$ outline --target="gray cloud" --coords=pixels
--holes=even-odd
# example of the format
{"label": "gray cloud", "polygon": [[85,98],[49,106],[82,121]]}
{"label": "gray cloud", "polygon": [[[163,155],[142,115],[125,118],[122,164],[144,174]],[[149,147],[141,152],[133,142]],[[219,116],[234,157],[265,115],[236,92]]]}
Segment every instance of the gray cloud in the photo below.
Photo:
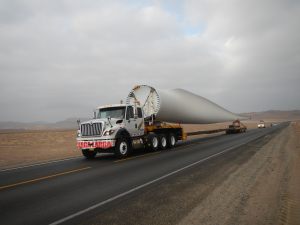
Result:
{"label": "gray cloud", "polygon": [[168,1],[48,1],[2,1],[0,3],[0,120],[34,121],[39,120],[53,121],[75,116],[88,116],[94,107],[103,104],[117,102],[124,97],[135,84],[148,84],[164,89],[181,87],[208,98],[230,110],[238,112],[274,109],[300,109],[299,75],[300,59],[300,4],[296,1],[225,1],[184,1],[175,3]]}

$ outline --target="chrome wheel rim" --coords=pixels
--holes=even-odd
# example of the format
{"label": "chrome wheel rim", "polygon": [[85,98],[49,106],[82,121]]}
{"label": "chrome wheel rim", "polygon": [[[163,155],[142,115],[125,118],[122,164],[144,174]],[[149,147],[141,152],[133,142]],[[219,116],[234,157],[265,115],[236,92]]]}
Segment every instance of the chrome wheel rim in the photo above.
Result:
{"label": "chrome wheel rim", "polygon": [[171,143],[171,145],[174,146],[175,144],[175,137],[173,135],[170,137]]}
{"label": "chrome wheel rim", "polygon": [[162,147],[166,147],[167,143],[167,142],[165,137],[162,137],[161,142]]}
{"label": "chrome wheel rim", "polygon": [[158,141],[157,137],[153,137],[152,142],[154,148],[157,148],[158,146]]}
{"label": "chrome wheel rim", "polygon": [[120,143],[119,150],[122,155],[126,154],[128,149],[128,146],[126,142],[124,141]]}

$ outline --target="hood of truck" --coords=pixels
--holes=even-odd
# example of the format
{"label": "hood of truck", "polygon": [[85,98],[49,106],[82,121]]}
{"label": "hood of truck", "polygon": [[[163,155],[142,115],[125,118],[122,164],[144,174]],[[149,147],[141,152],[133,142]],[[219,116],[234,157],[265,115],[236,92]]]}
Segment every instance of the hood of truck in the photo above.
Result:
{"label": "hood of truck", "polygon": [[118,120],[120,123],[121,119],[123,121],[124,119],[115,118],[111,118],[110,120],[110,124],[108,119],[93,119],[86,121],[80,123],[83,124],[89,124],[98,123],[102,123],[105,127],[117,124]]}

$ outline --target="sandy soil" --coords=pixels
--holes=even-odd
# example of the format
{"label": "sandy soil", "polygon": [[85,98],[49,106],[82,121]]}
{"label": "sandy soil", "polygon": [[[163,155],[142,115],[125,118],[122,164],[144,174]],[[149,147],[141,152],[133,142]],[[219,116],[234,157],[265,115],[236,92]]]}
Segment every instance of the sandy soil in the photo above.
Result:
{"label": "sandy soil", "polygon": [[82,154],[77,150],[75,141],[76,135],[76,131],[72,130],[63,130],[59,131],[49,130],[44,130],[42,131],[28,131],[12,132],[0,133],[0,168],[12,167],[13,166],[30,164],[32,163],[46,161],[78,156]]}

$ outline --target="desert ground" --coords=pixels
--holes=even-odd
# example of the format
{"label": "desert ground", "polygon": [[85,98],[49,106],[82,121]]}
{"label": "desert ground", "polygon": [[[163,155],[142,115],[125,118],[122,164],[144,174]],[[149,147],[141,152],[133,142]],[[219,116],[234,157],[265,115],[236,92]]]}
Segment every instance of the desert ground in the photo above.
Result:
{"label": "desert ground", "polygon": [[40,162],[52,160],[62,159],[82,155],[76,148],[76,130],[41,130],[39,131],[18,131],[0,132],[0,167],[5,168],[24,165]]}
{"label": "desert ground", "polygon": [[[76,130],[23,130],[17,131],[14,130],[10,131],[0,131],[0,168],[7,168],[52,160],[55,160],[81,156],[81,152],[76,148]],[[195,125],[182,125],[186,133],[189,132],[219,129],[224,129],[231,123],[227,123],[223,123]],[[249,129],[256,129],[258,121],[249,120],[243,122],[247,127]],[[224,131],[219,133],[198,135],[189,137],[189,139],[199,138],[208,136],[219,135],[223,135]],[[275,120],[265,120],[267,127]],[[279,122],[277,119],[275,122]]]}

